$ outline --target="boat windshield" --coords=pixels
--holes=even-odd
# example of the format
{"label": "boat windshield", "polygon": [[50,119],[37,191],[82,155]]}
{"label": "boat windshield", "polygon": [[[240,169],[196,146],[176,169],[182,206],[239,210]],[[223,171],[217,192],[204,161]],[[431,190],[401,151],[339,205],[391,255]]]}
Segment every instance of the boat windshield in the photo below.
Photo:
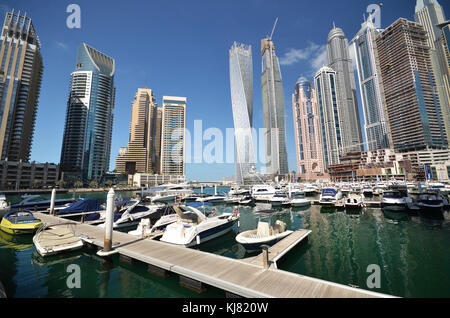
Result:
{"label": "boat windshield", "polygon": [[338,190],[329,188],[327,189],[323,189],[322,191],[322,195],[325,196],[336,196],[337,192],[337,191]]}
{"label": "boat windshield", "polygon": [[389,192],[384,192],[384,193],[383,197],[386,198],[402,198],[402,196],[400,192],[396,191],[387,191]]}

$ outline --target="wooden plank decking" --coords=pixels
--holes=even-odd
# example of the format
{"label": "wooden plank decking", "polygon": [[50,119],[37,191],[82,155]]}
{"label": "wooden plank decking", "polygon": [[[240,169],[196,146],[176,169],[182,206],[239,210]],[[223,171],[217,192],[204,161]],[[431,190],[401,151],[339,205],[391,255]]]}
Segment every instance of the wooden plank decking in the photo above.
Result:
{"label": "wooden plank decking", "polygon": [[[391,296],[354,288],[271,268],[266,271],[262,266],[242,260],[238,260],[196,250],[147,239],[141,239],[124,233],[113,231],[113,247],[122,255],[203,283],[243,297],[256,298],[358,298],[387,297]],[[104,229],[90,225],[78,223],[74,228],[77,235],[92,244],[103,247]],[[36,217],[40,218],[44,223],[53,224],[67,221],[59,218],[35,212]],[[281,249],[281,244],[273,250]]]}

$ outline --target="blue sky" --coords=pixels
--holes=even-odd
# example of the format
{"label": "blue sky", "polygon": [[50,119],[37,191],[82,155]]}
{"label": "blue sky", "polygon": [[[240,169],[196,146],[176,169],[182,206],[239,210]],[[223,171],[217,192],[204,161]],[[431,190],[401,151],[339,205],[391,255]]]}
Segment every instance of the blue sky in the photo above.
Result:
{"label": "blue sky", "polygon": [[[280,18],[274,36],[277,54],[280,59],[285,95],[288,150],[290,171],[296,170],[296,155],[293,126],[291,97],[295,83],[300,76],[305,76],[311,80],[315,72],[326,60],[324,46],[334,21],[345,33],[349,41],[359,29],[368,5],[377,2],[372,0],[294,0],[230,0],[224,1],[208,0],[86,1],[82,0],[58,1],[7,0],[1,2],[0,7],[3,20],[6,10],[14,9],[24,11],[31,17],[41,41],[44,64],[44,72],[31,159],[38,162],[50,162],[59,163],[68,94],[70,73],[74,71],[77,48],[80,43],[84,42],[112,57],[116,60],[115,84],[117,88],[111,159],[111,171],[120,146],[127,146],[129,135],[129,124],[131,113],[131,103],[138,88],[146,85],[154,90],[158,103],[162,104],[162,96],[182,96],[188,98],[187,115],[187,128],[193,133],[194,120],[202,120],[203,129],[214,127],[224,130],[233,127],[229,81],[229,67],[228,52],[234,41],[252,45],[254,69],[254,127],[263,127],[260,74],[261,70],[260,40],[270,34],[275,18]],[[218,180],[234,175],[234,164],[203,164],[187,164],[187,176],[189,180]],[[382,27],[386,27],[400,17],[413,20],[415,0],[384,0],[381,18]],[[73,2],[81,7],[81,29],[69,29],[66,25],[66,7]],[[441,0],[441,4],[448,16],[450,10],[450,2]],[[210,142],[205,140],[204,147]]]}

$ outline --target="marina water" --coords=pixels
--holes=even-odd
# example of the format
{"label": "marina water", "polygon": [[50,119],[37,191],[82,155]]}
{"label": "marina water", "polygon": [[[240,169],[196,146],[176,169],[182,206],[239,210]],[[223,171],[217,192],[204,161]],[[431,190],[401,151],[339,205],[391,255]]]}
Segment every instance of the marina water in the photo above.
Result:
{"label": "marina water", "polygon": [[[380,208],[365,208],[360,215],[349,215],[344,211],[322,210],[320,205],[302,209],[283,209],[273,216],[273,220],[280,219],[292,230],[303,228],[312,230],[309,241],[295,248],[278,265],[279,269],[345,285],[350,285],[369,290],[367,280],[371,273],[366,271],[373,263],[381,268],[381,288],[371,290],[401,297],[450,297],[450,215],[446,211],[444,220],[432,220],[401,213],[384,213]],[[79,251],[44,259],[38,255],[32,243],[32,236],[14,237],[0,231],[0,281],[4,284],[8,297],[15,298],[75,297],[92,298],[96,297],[151,298],[214,298],[226,296],[223,291],[209,287],[205,293],[200,294],[180,286],[178,275],[173,274],[167,278],[160,278],[148,273],[146,265],[138,263],[131,265],[120,262],[118,256],[114,256],[112,263],[103,262],[92,249],[86,247]],[[238,259],[251,256],[234,240],[238,232],[256,228],[258,221],[258,211],[270,209],[270,205],[259,204],[255,207],[241,207],[240,228],[235,227],[232,232],[199,246],[199,250]],[[67,269],[73,264],[80,266],[81,288],[69,288],[67,282],[72,272]],[[106,199],[106,193],[88,193],[81,196],[97,199],[103,203]],[[217,206],[218,212],[232,212],[234,206]],[[118,192],[123,198],[132,197],[132,192]],[[21,197],[7,197],[9,202],[18,202]],[[229,188],[218,188],[218,192],[227,192]],[[204,192],[213,193],[214,188],[207,188]],[[68,195],[57,195],[57,198],[72,197]]]}

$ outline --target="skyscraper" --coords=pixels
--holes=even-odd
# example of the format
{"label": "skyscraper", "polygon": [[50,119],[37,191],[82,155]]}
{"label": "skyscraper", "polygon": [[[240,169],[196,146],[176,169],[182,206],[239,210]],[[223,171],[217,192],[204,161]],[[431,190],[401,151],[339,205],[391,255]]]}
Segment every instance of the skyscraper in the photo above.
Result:
{"label": "skyscraper", "polygon": [[275,47],[271,38],[266,38],[261,41],[262,67],[262,74],[261,78],[262,88],[262,99],[263,107],[264,127],[266,131],[266,174],[281,175],[289,173],[287,154],[286,138],[285,121],[286,123],[285,112],[284,95],[280,67],[278,59],[275,53]]}
{"label": "skyscraper", "polygon": [[366,143],[368,150],[385,149],[390,147],[390,139],[386,114],[384,97],[382,93],[379,77],[375,39],[380,30],[377,30],[372,21],[372,16],[363,23],[361,28],[352,41],[349,48],[353,51],[358,76],[359,88],[361,96],[364,116]]}
{"label": "skyscraper", "polygon": [[70,88],[61,158],[61,168],[65,175],[71,175],[75,178],[81,178],[85,181],[95,180],[100,181],[102,176],[109,170],[115,91],[114,82],[115,60],[84,43],[79,46],[76,64],[76,69],[71,75]]}
{"label": "skyscraper", "polygon": [[13,11],[7,13],[0,38],[0,140],[1,160],[17,161],[22,160],[28,162],[30,157],[42,77],[43,69],[43,63],[40,51],[41,45],[30,18]]}
{"label": "skyscraper", "polygon": [[187,99],[184,97],[163,96],[162,124],[161,141],[161,174],[171,176],[186,176],[185,163],[185,156],[186,112]]}
{"label": "skyscraper", "polygon": [[244,184],[244,179],[255,165],[255,161],[253,145],[252,130],[253,104],[253,76],[252,47],[241,44],[235,42],[229,52],[230,66],[230,83],[236,146],[236,173],[235,177],[238,184]]}
{"label": "skyscraper", "polygon": [[319,111],[317,101],[316,91],[312,89],[311,83],[303,77],[298,79],[292,99],[293,109],[293,115],[295,134],[295,140],[297,152],[297,156],[298,174],[324,173],[324,162],[321,139]]}
{"label": "skyscraper", "polygon": [[330,165],[340,164],[339,156],[344,154],[343,150],[341,129],[343,125],[347,125],[342,120],[339,104],[337,86],[336,82],[337,76],[335,71],[329,67],[323,66],[316,74],[314,80],[315,90],[316,90],[320,121],[321,131],[321,142],[323,149],[324,166],[325,170]]}
{"label": "skyscraper", "polygon": [[[441,40],[439,41],[439,45],[437,49],[438,55],[439,55],[438,60],[439,60],[442,72],[443,84],[445,88],[446,99],[450,101],[450,89],[448,90],[446,89],[450,87],[450,21],[446,21],[448,22],[443,23],[438,26],[441,32]],[[449,135],[449,131],[446,125],[447,139],[450,143]]]}
{"label": "skyscraper", "polygon": [[157,125],[158,115],[156,100],[153,91],[147,88],[139,88],[132,105],[132,109],[130,127],[130,137],[127,149],[122,149],[116,160],[116,171],[122,173],[126,172],[129,174],[133,174],[137,172],[146,173],[151,171],[159,173],[157,165],[159,161],[160,153],[156,150],[161,148],[156,146],[158,132],[157,128],[161,129],[161,124]]}
{"label": "skyscraper", "polygon": [[343,152],[358,151],[363,150],[363,144],[360,119],[356,93],[356,84],[353,70],[352,61],[349,55],[349,48],[348,41],[342,29],[335,27],[329,33],[327,45],[327,51],[329,66],[336,72],[337,96],[341,120],[344,124],[341,128],[342,142]]}
{"label": "skyscraper", "polygon": [[446,21],[445,14],[437,0],[417,0],[415,11],[415,21],[421,24],[427,33],[427,43],[430,48],[430,56],[432,69],[434,74],[434,78],[439,99],[443,121],[446,128],[447,138],[450,141],[450,102],[449,98],[450,92],[450,84],[444,80],[445,66],[443,66],[443,57],[440,51],[443,39],[442,33],[438,26]]}
{"label": "skyscraper", "polygon": [[430,148],[440,148],[448,145],[440,107],[435,85],[430,55],[430,50],[427,40],[427,33],[421,24],[400,18],[379,35],[376,40],[377,49],[379,54],[380,75],[385,96],[387,113],[394,148],[399,151],[413,151]]}

